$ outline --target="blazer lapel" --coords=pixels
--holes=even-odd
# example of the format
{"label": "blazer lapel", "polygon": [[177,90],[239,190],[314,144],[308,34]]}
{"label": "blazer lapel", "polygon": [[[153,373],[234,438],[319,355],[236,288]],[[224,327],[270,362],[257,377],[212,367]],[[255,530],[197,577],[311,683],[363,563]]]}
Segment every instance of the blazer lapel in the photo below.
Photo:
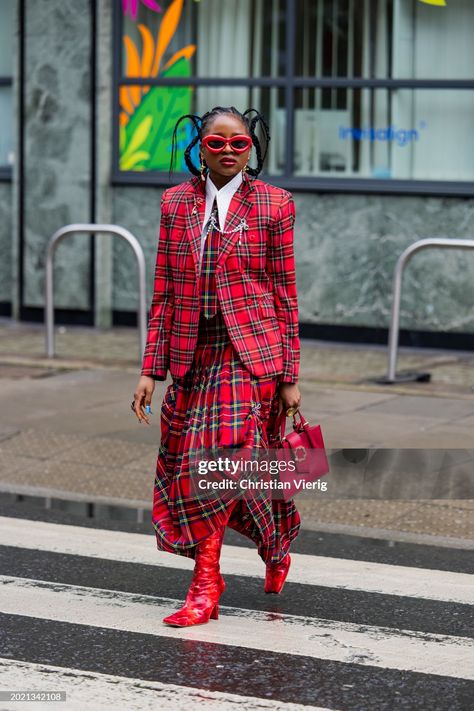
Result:
{"label": "blazer lapel", "polygon": [[195,266],[196,279],[199,279],[199,264],[201,244],[201,239],[206,203],[205,184],[198,176],[191,178],[190,182],[192,187],[191,193],[187,196],[186,219],[186,232],[190,242],[190,246]]}
{"label": "blazer lapel", "polygon": [[[239,238],[242,233],[242,239],[246,239],[246,233],[248,229],[246,219],[253,204],[251,197],[251,192],[253,188],[253,183],[248,175],[244,173],[242,182],[232,197],[227,213],[225,227],[224,225],[225,234],[221,234],[220,248],[216,263],[216,267],[223,266],[228,255]],[[239,232],[239,226],[243,228]]]}

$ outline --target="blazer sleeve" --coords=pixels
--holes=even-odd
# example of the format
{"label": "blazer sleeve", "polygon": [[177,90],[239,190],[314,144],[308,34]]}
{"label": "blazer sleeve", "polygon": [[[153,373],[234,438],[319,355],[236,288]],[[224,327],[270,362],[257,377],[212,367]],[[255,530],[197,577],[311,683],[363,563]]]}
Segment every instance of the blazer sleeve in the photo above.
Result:
{"label": "blazer sleeve", "polygon": [[298,318],[298,307],[294,251],[294,235],[295,207],[293,197],[288,191],[284,191],[276,217],[270,228],[270,247],[267,258],[267,269],[273,284],[277,317],[282,325],[281,330],[284,368],[282,373],[278,378],[279,382],[296,383],[298,379],[300,359],[300,348]]}
{"label": "blazer sleeve", "polygon": [[154,277],[153,295],[149,314],[147,338],[142,361],[141,375],[146,375],[152,377],[156,380],[165,380],[169,366],[169,345],[174,299],[173,283],[168,261],[168,250],[169,246],[168,233],[168,221],[166,197],[164,190],[161,200],[161,216]]}

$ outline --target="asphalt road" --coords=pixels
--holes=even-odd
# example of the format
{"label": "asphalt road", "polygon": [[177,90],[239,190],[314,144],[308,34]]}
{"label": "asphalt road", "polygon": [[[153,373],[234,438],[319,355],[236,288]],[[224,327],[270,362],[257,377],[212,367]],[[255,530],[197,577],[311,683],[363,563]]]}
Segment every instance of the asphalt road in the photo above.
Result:
{"label": "asphalt road", "polygon": [[[235,709],[237,702],[243,709],[320,709],[366,711],[404,709],[470,711],[474,696],[473,551],[302,530],[292,549],[292,568],[280,596],[263,594],[264,565],[246,539],[227,529],[220,563],[228,587],[221,598],[219,620],[189,628],[171,628],[161,623],[162,617],[181,606],[191,578],[192,560],[158,551],[149,524],[102,522],[4,501],[0,508],[2,597],[0,617],[2,689],[66,691],[67,701],[54,703],[57,709],[102,709],[113,703],[123,709]],[[33,708],[29,705],[2,703],[1,709]]]}

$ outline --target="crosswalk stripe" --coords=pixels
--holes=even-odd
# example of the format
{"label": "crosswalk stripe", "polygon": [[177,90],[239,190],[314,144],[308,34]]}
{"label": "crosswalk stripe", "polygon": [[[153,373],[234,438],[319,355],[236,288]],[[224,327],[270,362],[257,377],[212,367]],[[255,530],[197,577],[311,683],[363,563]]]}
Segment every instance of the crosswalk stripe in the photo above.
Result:
{"label": "crosswalk stripe", "polygon": [[[263,594],[263,578],[226,575],[227,588],[221,600],[221,604],[238,608],[242,606],[256,610],[266,611],[274,609],[283,614],[296,614],[308,617],[319,617],[353,623],[407,629],[435,634],[473,637],[472,610],[470,606],[457,603],[379,594],[355,590],[304,585],[292,582],[286,584],[282,594],[278,596]],[[47,551],[0,546],[1,574],[13,577],[28,578],[45,581],[141,594],[180,600],[184,598],[192,576],[192,570],[182,570],[82,556],[75,556]]]}
{"label": "crosswalk stripe", "polygon": [[465,638],[354,624],[322,619],[225,607],[220,607],[220,617],[218,622],[181,629],[165,626],[160,619],[180,606],[173,600],[129,593],[67,585],[7,576],[1,576],[4,587],[1,604],[3,613],[58,621],[163,637],[168,637],[276,652],[287,655],[311,657],[326,660],[429,674],[435,674],[474,681],[474,640]]}
{"label": "crosswalk stripe", "polygon": [[459,678],[362,665],[357,662],[347,663],[216,643],[188,640],[185,635],[161,637],[148,633],[144,634],[33,617],[0,613],[0,639],[3,646],[2,656],[37,663],[42,663],[112,674],[125,675],[130,678],[179,684],[288,702],[306,704],[347,710],[384,711],[406,708],[435,709],[439,711],[466,711],[471,709],[474,695],[474,682]]}
{"label": "crosswalk stripe", "polygon": [[[314,555],[292,553],[292,565],[289,581],[303,584],[451,602],[474,605],[474,588],[471,575],[460,573]],[[137,534],[36,521],[0,517],[0,539],[10,546],[61,553],[181,569],[192,569],[194,564],[191,559],[157,550],[153,535]],[[224,545],[221,557],[222,573],[262,578],[264,574],[264,566],[256,551],[245,547]]]}
{"label": "crosswalk stripe", "polygon": [[[323,524],[316,531],[304,524],[292,546],[292,551],[303,554],[326,556],[437,570],[474,574],[474,543],[466,538],[460,546],[460,540],[452,537],[439,538],[427,535],[417,543],[397,539],[393,532],[385,531],[379,536],[376,529],[369,528],[354,535],[354,531],[340,532],[323,531]],[[79,525],[83,527],[127,532],[149,535],[153,533],[150,510],[141,511],[143,520],[139,523],[126,517],[110,519],[102,516],[98,509],[93,517],[77,516],[55,507],[43,508],[45,500],[41,499],[41,504],[33,508],[26,501],[18,502],[14,500],[12,494],[10,500],[3,499],[0,491],[0,517],[21,519],[27,522],[32,520],[64,525]],[[226,531],[225,540],[227,544],[255,549],[254,542],[228,527]],[[117,506],[117,512],[123,516],[125,507]],[[131,509],[136,517],[137,511]]]}
{"label": "crosswalk stripe", "polygon": [[[173,709],[173,711],[187,711],[202,710],[203,704],[208,711],[235,711],[236,707],[266,711],[301,711],[302,705],[248,696],[157,682],[136,680],[128,677],[67,668],[51,665],[17,661],[0,658],[0,673],[3,688],[12,690],[25,688],[32,689],[46,689],[65,692],[66,702],[54,702],[54,709],[67,708],[67,711],[92,711],[92,709],[117,708],[133,711],[144,711],[144,709]],[[304,704],[304,711],[335,711],[337,710]],[[11,708],[19,708],[16,702]],[[92,700],[99,700],[96,706]]]}

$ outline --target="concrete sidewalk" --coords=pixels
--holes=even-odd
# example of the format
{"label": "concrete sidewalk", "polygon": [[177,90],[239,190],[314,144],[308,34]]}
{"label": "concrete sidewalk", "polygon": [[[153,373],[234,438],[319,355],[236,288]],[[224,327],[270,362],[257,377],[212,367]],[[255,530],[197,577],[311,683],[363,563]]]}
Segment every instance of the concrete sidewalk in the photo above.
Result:
{"label": "concrete sidewalk", "polygon": [[[56,327],[56,357],[52,360],[45,358],[45,329],[42,324],[18,323],[10,319],[0,318],[0,364],[7,365],[63,368],[94,367],[120,368],[136,373],[139,362],[138,333],[136,329],[128,328],[98,329],[78,326]],[[300,376],[302,380],[334,386],[350,384],[358,389],[370,387],[372,378],[385,375],[387,368],[387,346],[370,346],[355,344],[345,344],[301,339],[301,365]],[[411,394],[438,394],[449,397],[470,398],[474,396],[474,352],[448,351],[406,348],[401,347],[399,351],[397,373],[408,370],[429,371],[432,376],[430,383],[413,383],[386,386],[381,390]]]}
{"label": "concrete sidewalk", "polygon": [[[36,324],[18,324],[4,319],[0,324],[0,404],[3,414],[0,427],[0,491],[75,501],[79,507],[91,502],[108,507],[135,507],[141,510],[151,507],[154,469],[159,438],[159,405],[168,382],[155,384],[152,426],[139,425],[129,408],[139,375],[137,330],[120,328],[103,331],[81,327],[58,328],[56,337],[58,357],[51,361],[44,357],[44,327]],[[334,344],[303,340],[300,378],[301,408],[308,420],[321,424],[328,452],[342,448],[412,448],[431,452],[444,449],[463,454],[450,471],[462,481],[474,475],[474,353],[401,350],[398,369],[423,370],[432,373],[432,382],[388,386],[375,384],[372,379],[386,372],[386,348]],[[296,501],[305,526],[317,530],[340,531],[405,540],[430,540],[446,545],[474,548],[474,501],[464,497],[402,501],[398,500],[331,498],[312,492],[297,495]]]}

